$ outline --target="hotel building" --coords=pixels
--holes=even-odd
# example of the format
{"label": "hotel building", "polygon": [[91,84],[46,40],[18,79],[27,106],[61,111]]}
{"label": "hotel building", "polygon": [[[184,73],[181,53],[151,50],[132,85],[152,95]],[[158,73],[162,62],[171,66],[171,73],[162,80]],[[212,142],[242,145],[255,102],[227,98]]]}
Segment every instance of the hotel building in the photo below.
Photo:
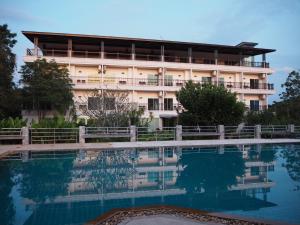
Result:
{"label": "hotel building", "polygon": [[[268,84],[268,77],[273,71],[266,60],[266,54],[276,50],[270,49],[256,48],[257,43],[243,42],[235,46],[159,40],[88,35],[40,32],[23,31],[24,35],[33,43],[33,49],[28,49],[24,58],[24,62],[32,62],[39,58],[44,58],[48,60],[55,60],[58,64],[67,66],[74,86],[74,98],[78,116],[85,118],[81,109],[89,109],[89,102],[87,97],[92,90],[126,91],[130,102],[134,103],[145,110],[144,117],[153,116],[152,122],[154,127],[173,126],[178,112],[181,108],[176,99],[175,94],[188,80],[199,83],[211,83],[216,85],[223,86],[236,93],[238,100],[244,102],[249,110],[261,110],[267,108],[268,103],[267,96],[275,93],[273,84]],[[84,97],[87,101],[81,101]]]}

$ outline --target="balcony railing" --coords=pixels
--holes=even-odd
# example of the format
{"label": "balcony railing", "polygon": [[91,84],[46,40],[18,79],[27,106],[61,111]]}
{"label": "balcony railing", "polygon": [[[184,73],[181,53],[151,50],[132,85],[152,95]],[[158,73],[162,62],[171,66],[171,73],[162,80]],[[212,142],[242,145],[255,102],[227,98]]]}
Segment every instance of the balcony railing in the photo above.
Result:
{"label": "balcony railing", "polygon": [[[71,56],[69,57],[90,58],[102,58],[102,54],[105,59],[133,60],[131,59],[146,61],[162,61],[163,58],[165,62],[187,63],[202,64],[216,64],[216,60],[212,58],[191,57],[183,56],[166,55],[163,57],[158,54],[141,54],[139,53],[135,54],[124,52],[106,52],[94,51],[70,51],[66,50],[46,49],[41,50],[41,49],[36,50],[32,49],[27,49],[26,54],[28,56],[36,56],[40,57],[44,56],[49,57],[66,57]],[[269,68],[269,63],[265,62],[252,62],[244,61],[240,62],[240,61],[224,59],[218,59],[218,65],[239,66],[252,67],[265,68]]]}
{"label": "balcony railing", "polygon": [[145,111],[174,111],[182,109],[182,106],[179,104],[165,104],[161,103],[155,104],[141,103],[137,103],[138,107],[144,110]]}
{"label": "balcony railing", "polygon": [[[181,87],[185,85],[189,80],[169,79],[164,79],[156,78],[158,79],[146,78],[134,78],[112,77],[107,77],[107,74],[103,77],[99,76],[71,76],[73,84],[84,85],[93,84],[114,85],[118,85],[141,86],[162,86],[177,87]],[[222,86],[229,89],[253,89],[270,90],[274,90],[274,85],[269,83],[261,83],[253,85],[249,83],[245,82],[224,82],[218,81],[220,82],[209,82],[209,83],[213,85]],[[208,82],[204,82],[202,81],[192,80],[193,83],[208,84]]]}

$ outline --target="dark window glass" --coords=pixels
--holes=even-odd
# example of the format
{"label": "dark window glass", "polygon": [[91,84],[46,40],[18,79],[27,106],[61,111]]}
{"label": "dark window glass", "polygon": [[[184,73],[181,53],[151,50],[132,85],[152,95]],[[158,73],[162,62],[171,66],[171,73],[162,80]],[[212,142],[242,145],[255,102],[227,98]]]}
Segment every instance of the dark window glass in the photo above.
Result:
{"label": "dark window glass", "polygon": [[149,98],[148,101],[148,110],[159,110],[159,99]]}

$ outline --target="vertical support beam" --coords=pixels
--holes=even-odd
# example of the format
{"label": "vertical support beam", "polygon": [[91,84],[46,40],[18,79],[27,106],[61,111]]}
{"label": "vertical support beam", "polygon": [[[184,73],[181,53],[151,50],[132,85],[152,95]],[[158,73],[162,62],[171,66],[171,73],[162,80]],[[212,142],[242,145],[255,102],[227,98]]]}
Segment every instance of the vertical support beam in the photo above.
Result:
{"label": "vertical support beam", "polygon": [[181,141],[182,139],[182,125],[176,125],[176,141]]}
{"label": "vertical support beam", "polygon": [[131,50],[132,55],[131,56],[132,60],[135,60],[135,45],[136,44],[132,43]]}
{"label": "vertical support beam", "polygon": [[80,144],[84,144],[85,142],[85,136],[84,138],[85,134],[85,126],[79,126],[79,142]]}
{"label": "vertical support beam", "polygon": [[255,138],[260,139],[261,139],[261,125],[255,125]]}
{"label": "vertical support beam", "polygon": [[189,63],[192,63],[192,48],[188,48],[188,59]]}
{"label": "vertical support beam", "polygon": [[37,56],[38,56],[38,37],[34,37],[34,55]]}
{"label": "vertical support beam", "polygon": [[164,61],[164,46],[162,44],[161,49],[161,61]]}
{"label": "vertical support beam", "polygon": [[243,56],[241,51],[239,54],[240,66],[243,66]]}
{"label": "vertical support beam", "polygon": [[101,59],[104,59],[104,41],[101,41]]}
{"label": "vertical support beam", "polygon": [[136,126],[132,125],[131,127],[130,125],[130,142],[136,142]]}
{"label": "vertical support beam", "polygon": [[218,125],[218,127],[219,139],[221,140],[225,139],[225,130],[224,125]]}
{"label": "vertical support beam", "polygon": [[262,60],[263,66],[265,69],[266,65],[266,55],[264,52],[262,55]]}
{"label": "vertical support beam", "polygon": [[29,143],[29,128],[27,127],[22,127],[21,129],[22,141],[22,145],[28,145]]}
{"label": "vertical support beam", "polygon": [[68,57],[72,57],[72,39],[68,39]]}
{"label": "vertical support beam", "polygon": [[214,50],[214,55],[215,63],[217,66],[218,62],[218,50]]}
{"label": "vertical support beam", "polygon": [[242,72],[241,71],[240,78],[241,89],[244,89],[244,73]]}
{"label": "vertical support beam", "polygon": [[290,133],[294,133],[295,131],[295,125],[293,124],[289,124],[288,127],[288,132]]}

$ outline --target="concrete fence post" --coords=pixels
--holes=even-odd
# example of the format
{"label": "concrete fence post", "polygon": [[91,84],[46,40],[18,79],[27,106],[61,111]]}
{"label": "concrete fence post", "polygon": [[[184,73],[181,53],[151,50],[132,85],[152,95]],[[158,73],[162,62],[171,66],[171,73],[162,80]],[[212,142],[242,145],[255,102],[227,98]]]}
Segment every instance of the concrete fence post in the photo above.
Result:
{"label": "concrete fence post", "polygon": [[84,144],[85,142],[85,126],[79,126],[79,142],[80,144]]}
{"label": "concrete fence post", "polygon": [[176,125],[176,139],[177,141],[181,141],[182,139],[182,125]]}
{"label": "concrete fence post", "polygon": [[24,145],[28,145],[29,143],[29,128],[27,127],[22,127],[21,130],[22,140],[22,144]]}
{"label": "concrete fence post", "polygon": [[132,125],[131,127],[130,125],[130,142],[136,142],[136,126]]}
{"label": "concrete fence post", "polygon": [[295,131],[295,125],[293,124],[289,124],[288,127],[288,132],[290,133],[294,133]]}
{"label": "concrete fence post", "polygon": [[219,139],[221,140],[225,139],[225,130],[224,125],[218,125],[218,127]]}
{"label": "concrete fence post", "polygon": [[254,133],[255,137],[255,138],[260,139],[261,139],[261,125],[255,125],[255,135]]}

